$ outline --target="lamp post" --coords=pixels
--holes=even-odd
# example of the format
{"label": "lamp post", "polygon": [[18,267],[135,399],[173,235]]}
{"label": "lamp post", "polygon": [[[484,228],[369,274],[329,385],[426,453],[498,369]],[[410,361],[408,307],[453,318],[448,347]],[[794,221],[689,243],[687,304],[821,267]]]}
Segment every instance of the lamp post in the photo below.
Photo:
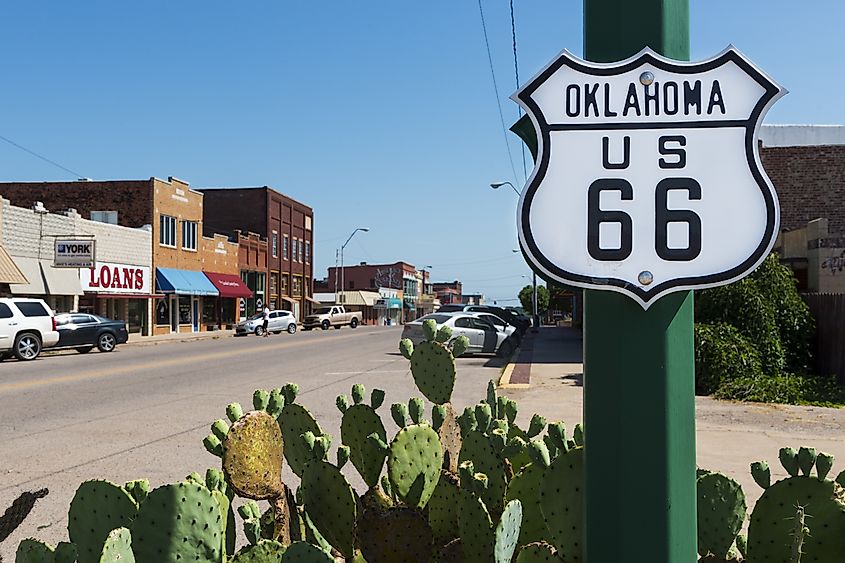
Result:
{"label": "lamp post", "polygon": [[[536,272],[533,272],[532,281],[532,303],[533,307],[532,324],[532,332],[537,332],[539,325],[537,286]],[[493,189],[497,189],[505,185],[509,185],[511,187],[518,197],[522,195],[512,183],[508,181],[502,182],[494,182],[489,185]]]}
{"label": "lamp post", "polygon": [[[341,265],[341,298],[344,303],[345,301],[345,295],[342,294],[345,292],[344,261],[344,251],[345,247],[351,240],[358,231],[367,232],[369,231],[369,228],[362,228],[358,227],[350,235],[346,241],[341,247],[340,251]],[[334,288],[337,290],[337,287]]]}

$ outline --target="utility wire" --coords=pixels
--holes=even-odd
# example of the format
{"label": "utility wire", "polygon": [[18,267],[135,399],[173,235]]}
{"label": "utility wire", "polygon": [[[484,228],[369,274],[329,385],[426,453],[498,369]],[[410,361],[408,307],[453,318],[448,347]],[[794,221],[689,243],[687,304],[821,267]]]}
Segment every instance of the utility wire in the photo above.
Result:
{"label": "utility wire", "polygon": [[[513,0],[510,0],[509,4],[510,8],[511,27],[514,64],[516,88],[518,89],[520,86],[517,50],[517,44],[515,28],[515,21],[513,4]],[[525,143],[520,143],[522,160],[523,174],[523,178],[524,182],[527,182],[527,173],[525,149]],[[522,118],[522,107],[517,103],[518,113],[518,117]]]}
{"label": "utility wire", "polygon": [[73,175],[77,178],[82,178],[84,175],[74,171],[21,145],[8,138],[0,135],[0,139],[28,153]]}
{"label": "utility wire", "polygon": [[507,129],[504,118],[496,79],[494,69],[489,42],[481,0],[478,0],[478,4],[481,20],[488,60],[491,73],[495,97],[506,147],[507,152],[514,178],[518,182],[518,178],[512,156],[507,134]]}

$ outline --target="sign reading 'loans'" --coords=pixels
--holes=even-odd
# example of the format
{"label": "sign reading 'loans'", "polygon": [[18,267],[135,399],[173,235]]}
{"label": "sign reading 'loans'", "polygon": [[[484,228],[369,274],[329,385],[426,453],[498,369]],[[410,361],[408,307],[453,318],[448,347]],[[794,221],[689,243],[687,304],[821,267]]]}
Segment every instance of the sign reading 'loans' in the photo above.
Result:
{"label": "sign reading 'loans'", "polygon": [[522,195],[518,217],[521,247],[535,268],[566,284],[625,293],[646,308],[659,297],[673,291],[727,284],[749,274],[772,249],[779,226],[779,207],[775,193],[759,162],[756,133],[767,109],[786,92],[731,47],[714,59],[696,64],[668,60],[647,49],[629,60],[611,64],[588,63],[564,52],[513,96],[531,118],[538,135],[538,154],[534,172]]}

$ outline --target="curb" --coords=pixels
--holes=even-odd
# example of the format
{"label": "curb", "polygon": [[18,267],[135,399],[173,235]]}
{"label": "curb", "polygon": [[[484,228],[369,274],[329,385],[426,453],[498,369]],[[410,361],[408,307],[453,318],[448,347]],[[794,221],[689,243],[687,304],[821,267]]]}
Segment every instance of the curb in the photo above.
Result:
{"label": "curb", "polygon": [[232,338],[231,334],[227,336],[220,334],[209,333],[208,335],[179,338],[170,338],[150,340],[144,340],[132,342],[128,342],[122,345],[125,346],[153,346],[161,344],[180,343],[208,340],[215,340],[227,337]]}
{"label": "curb", "polygon": [[515,361],[521,352],[521,347],[517,347],[512,355],[510,360],[506,366],[503,369],[498,382],[497,388],[512,389],[526,389],[531,387],[530,383],[528,384],[516,383],[514,384],[510,383],[512,374],[517,362]]}

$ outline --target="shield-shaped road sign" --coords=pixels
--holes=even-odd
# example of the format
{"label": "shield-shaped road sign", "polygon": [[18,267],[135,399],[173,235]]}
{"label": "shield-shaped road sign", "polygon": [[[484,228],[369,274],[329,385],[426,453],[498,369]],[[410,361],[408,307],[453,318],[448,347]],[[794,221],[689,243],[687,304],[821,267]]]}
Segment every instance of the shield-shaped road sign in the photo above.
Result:
{"label": "shield-shaped road sign", "polygon": [[661,296],[674,291],[727,284],[749,274],[770,252],[779,229],[779,207],[775,191],[760,165],[756,134],[767,109],[786,92],[732,47],[710,60],[690,64],[667,59],[647,49],[627,60],[610,64],[588,63],[565,51],[513,96],[531,118],[538,136],[538,153],[535,168],[520,201],[518,220],[521,248],[534,267],[550,278],[575,286],[616,291],[630,296],[646,308]]}

